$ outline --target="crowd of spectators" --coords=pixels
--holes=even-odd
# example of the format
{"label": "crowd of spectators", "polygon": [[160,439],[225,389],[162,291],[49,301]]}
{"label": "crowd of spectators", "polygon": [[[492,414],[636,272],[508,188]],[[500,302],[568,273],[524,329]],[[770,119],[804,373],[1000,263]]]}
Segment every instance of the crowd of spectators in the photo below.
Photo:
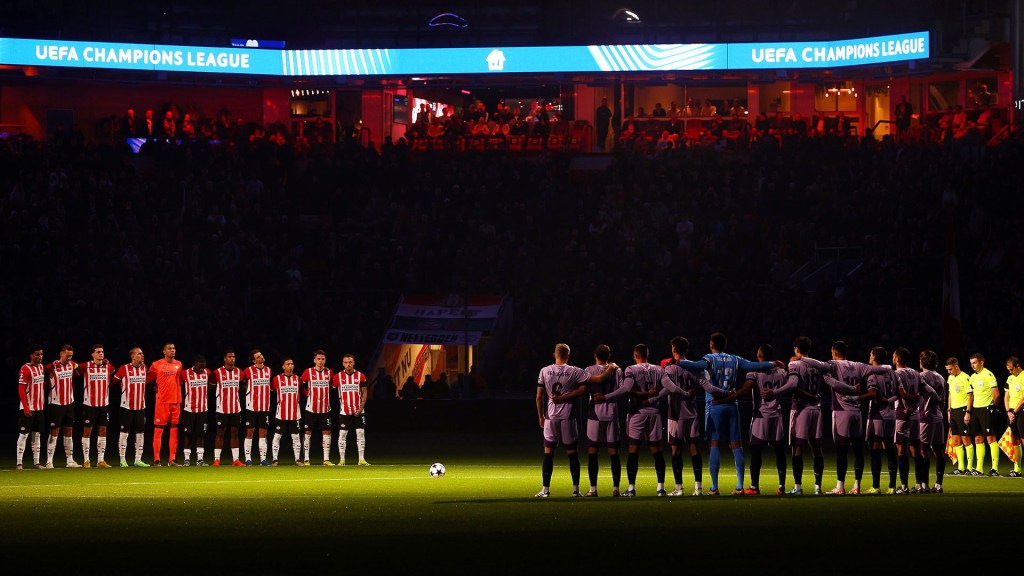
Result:
{"label": "crowd of spectators", "polygon": [[[943,272],[948,209],[955,229],[963,323],[962,359],[976,350],[1001,360],[1020,351],[1012,335],[1021,310],[1021,228],[1009,217],[1021,203],[1020,142],[989,149],[823,136],[819,140],[724,151],[711,147],[679,147],[654,155],[621,149],[604,173],[578,172],[567,155],[522,156],[498,152],[413,154],[404,142],[383,146],[380,152],[352,141],[297,144],[293,138],[211,143],[199,139],[135,154],[120,146],[55,139],[42,143],[23,137],[0,140],[0,265],[9,272],[0,281],[0,309],[6,372],[13,375],[29,341],[43,342],[48,355],[66,341],[82,348],[101,341],[116,364],[126,361],[129,346],[140,345],[151,354],[172,339],[185,363],[200,352],[215,366],[225,349],[261,348],[273,364],[286,354],[307,365],[315,348],[327,349],[329,366],[347,352],[369,363],[400,293],[508,293],[514,305],[513,330],[499,349],[483,351],[481,370],[495,389],[531,390],[556,341],[571,343],[574,363],[587,364],[597,342],[610,344],[616,361],[628,365],[631,346],[645,341],[657,359],[668,354],[668,339],[684,334],[701,353],[708,333],[720,329],[730,336],[729,350],[748,356],[764,341],[785,352],[797,335],[810,335],[818,344],[813,354],[827,356],[827,343],[839,337],[851,343],[851,358],[864,360],[869,346],[941,349]],[[859,259],[854,272],[811,282],[803,278],[821,247],[847,247]]]}

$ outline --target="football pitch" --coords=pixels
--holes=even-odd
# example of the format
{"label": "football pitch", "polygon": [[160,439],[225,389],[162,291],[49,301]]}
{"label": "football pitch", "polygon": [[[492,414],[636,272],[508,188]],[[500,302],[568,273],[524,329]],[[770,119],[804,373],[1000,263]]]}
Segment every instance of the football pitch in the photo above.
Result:
{"label": "football pitch", "polygon": [[[551,499],[534,499],[540,483],[540,450],[535,436],[501,435],[459,444],[441,433],[402,444],[397,437],[378,439],[379,450],[370,467],[295,467],[289,459],[279,467],[15,470],[8,460],[0,471],[0,545],[6,566],[31,569],[36,573],[110,573],[112,566],[138,567],[140,573],[199,573],[294,574],[322,568],[340,571],[361,568],[377,574],[421,570],[457,573],[520,573],[526,570],[627,570],[727,566],[779,572],[792,562],[824,562],[831,572],[858,572],[881,561],[942,562],[951,528],[987,517],[998,525],[1017,526],[1024,507],[1024,479],[946,477],[944,494],[901,496],[812,496],[813,476],[808,469],[803,477],[808,494],[801,497],[747,496],[656,498],[652,458],[642,452],[637,498],[612,498],[606,455],[601,455],[600,498],[573,498],[565,454],[557,452]],[[736,479],[730,455],[723,459],[721,485],[723,493],[731,491]],[[762,487],[773,494],[777,476],[773,464],[762,472]],[[436,460],[447,466],[445,478],[431,478],[427,468]],[[835,486],[834,461],[828,456],[823,487]],[[687,457],[682,478],[688,495],[694,487]],[[583,489],[587,486],[585,454],[582,460]],[[672,490],[671,468],[666,477]]]}

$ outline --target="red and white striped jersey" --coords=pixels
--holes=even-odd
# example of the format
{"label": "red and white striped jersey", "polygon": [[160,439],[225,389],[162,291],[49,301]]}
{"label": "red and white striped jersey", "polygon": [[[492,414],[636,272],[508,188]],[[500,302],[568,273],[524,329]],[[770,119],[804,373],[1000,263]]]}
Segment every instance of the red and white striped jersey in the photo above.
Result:
{"label": "red and white striped jersey", "polygon": [[329,413],[331,408],[330,403],[330,390],[333,384],[333,372],[328,367],[319,372],[314,368],[308,368],[303,373],[301,379],[304,386],[306,386],[304,393],[307,397],[305,409],[310,412],[315,413]]}
{"label": "red and white striped jersey", "polygon": [[[26,397],[29,411],[39,411],[44,409],[45,395],[45,368],[42,364],[38,365],[26,364],[19,370],[19,385],[26,385]],[[19,402],[19,409],[24,411],[26,407],[24,402]]]}
{"label": "red and white striped jersey", "polygon": [[236,367],[231,369],[222,366],[213,372],[214,379],[217,385],[216,392],[216,412],[224,414],[235,414],[240,412],[239,389],[241,374],[240,369]]}
{"label": "red and white striped jersey", "polygon": [[210,372],[207,368],[197,371],[193,368],[189,368],[181,373],[181,379],[185,387],[184,410],[193,413],[208,413],[208,391]]}
{"label": "red and white striped jersey", "polygon": [[272,372],[268,365],[258,369],[255,365],[246,368],[242,375],[242,379],[248,383],[246,397],[246,409],[255,412],[267,412],[270,408],[270,388]]}
{"label": "red and white striped jersey", "polygon": [[109,388],[111,379],[114,374],[114,366],[106,360],[102,366],[90,360],[80,365],[78,370],[84,381],[84,390],[83,401],[84,405],[94,407],[106,407],[109,403]]}
{"label": "red and white striped jersey", "polygon": [[340,409],[340,414],[345,415],[354,415],[360,408],[362,396],[362,391],[366,386],[366,379],[364,374],[358,371],[353,371],[352,375],[344,371],[340,371],[335,377],[335,386],[339,387]]}
{"label": "red and white striped jersey", "polygon": [[51,363],[46,366],[47,384],[49,391],[49,403],[56,405],[69,405],[74,403],[73,377],[75,373],[76,364],[70,361],[64,365],[58,360]]}
{"label": "red and white striped jersey", "polygon": [[147,374],[146,366],[143,364],[136,367],[129,363],[119,368],[113,379],[121,385],[121,396],[120,407],[131,410],[141,410],[145,409],[145,393]]}
{"label": "red and white striped jersey", "polygon": [[299,376],[295,374],[288,375],[284,374],[279,374],[273,378],[272,388],[277,395],[277,407],[275,416],[276,420],[281,420],[294,421],[300,418],[299,398],[301,381]]}

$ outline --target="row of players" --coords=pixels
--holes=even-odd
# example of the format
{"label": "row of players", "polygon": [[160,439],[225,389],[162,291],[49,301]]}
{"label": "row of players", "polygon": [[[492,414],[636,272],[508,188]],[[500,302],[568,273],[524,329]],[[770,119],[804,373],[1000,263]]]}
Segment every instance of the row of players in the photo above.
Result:
{"label": "row of players", "polygon": [[[709,442],[710,495],[719,495],[720,444],[727,441],[734,457],[737,479],[734,495],[758,495],[763,445],[774,448],[779,479],[777,494],[803,495],[804,454],[808,447],[813,458],[814,493],[820,495],[823,471],[821,393],[831,393],[833,432],[837,455],[837,484],[828,494],[844,495],[851,448],[854,456],[854,483],[850,494],[879,494],[883,452],[888,458],[889,494],[942,493],[947,419],[957,462],[953,475],[981,475],[986,446],[991,454],[990,476],[999,476],[999,449],[992,421],[1000,396],[999,385],[980,354],[971,355],[972,376],[961,371],[956,356],[945,360],[948,380],[936,372],[938,357],[932,350],[919,353],[919,370],[912,368],[910,351],[898,347],[891,355],[882,347],[871,348],[868,364],[847,360],[848,346],[840,340],[831,345],[832,360],[824,362],[810,358],[811,339],[797,337],[789,365],[776,360],[771,345],[760,346],[756,363],[725,352],[727,338],[719,332],[710,336],[710,352],[696,362],[684,358],[690,343],[680,336],[670,340],[672,356],[659,366],[648,363],[649,349],[642,343],[633,348],[634,365],[622,370],[608,360],[612,353],[606,344],[596,347],[595,364],[585,369],[568,365],[569,345],[556,344],[553,363],[540,371],[536,399],[539,421],[544,437],[541,498],[549,496],[555,446],[566,446],[574,496],[597,497],[600,446],[608,447],[614,496],[634,497],[639,447],[646,441],[655,463],[658,496],[682,496],[683,450],[690,451],[696,495],[703,495],[700,421],[695,400],[698,389],[705,391],[704,434]],[[1024,424],[1017,416],[1024,406],[1024,382],[1018,357],[1006,360],[1010,374],[1004,403],[1016,448],[1010,477],[1021,477],[1021,440]],[[587,423],[589,491],[581,494],[577,431],[572,399],[589,394]],[[751,484],[744,489],[745,458],[740,439],[738,398],[753,393],[754,413],[750,428]],[[620,438],[617,398],[627,396],[628,488],[620,493],[621,464],[618,453]],[[660,400],[669,396],[667,428],[676,490],[666,493]],[[865,445],[869,446],[872,487],[861,489]],[[788,434],[784,428],[779,396],[792,394]],[[794,486],[786,493],[786,445],[790,445]],[[929,489],[930,456],[936,456],[936,483]],[[915,461],[915,487],[908,488],[910,458]]]}
{"label": "row of players", "polygon": [[[103,345],[91,346],[91,360],[77,365],[72,345],[63,345],[57,360],[43,365],[43,347],[32,345],[29,360],[19,371],[19,430],[16,467],[21,470],[30,435],[34,466],[51,469],[58,438],[63,431],[67,468],[81,467],[74,459],[75,378],[82,378],[83,430],[80,444],[86,469],[91,466],[92,436],[96,428],[96,466],[110,468],[105,459],[113,387],[120,387],[118,452],[121,467],[128,467],[127,452],[129,441],[134,435],[135,467],[149,467],[142,459],[146,421],[146,388],[155,383],[153,444],[154,466],[160,466],[164,434],[169,433],[168,465],[177,466],[179,422],[182,428],[184,465],[191,465],[193,445],[198,466],[204,466],[204,442],[209,414],[208,390],[214,389],[216,432],[213,466],[220,466],[224,437],[230,438],[233,466],[251,466],[253,435],[258,435],[259,464],[276,466],[282,436],[290,434],[296,465],[309,465],[311,436],[321,431],[324,465],[330,465],[332,390],[338,391],[340,430],[337,442],[343,466],[350,429],[355,431],[359,465],[368,465],[365,459],[365,405],[368,397],[366,376],[355,369],[355,358],[349,353],[342,358],[343,369],[336,373],[327,367],[324,350],[313,351],[313,366],[298,376],[292,358],[284,358],[280,373],[275,376],[258,349],[250,353],[251,365],[243,370],[236,365],[236,352],[227,349],[222,367],[210,371],[203,356],[197,356],[192,367],[185,370],[176,355],[174,342],[163,345],[163,358],[146,367],[143,351],[138,346],[129,350],[130,362],[117,368],[106,359]],[[272,393],[277,396],[271,458],[267,458],[267,441]],[[46,464],[40,462],[40,436],[48,428]],[[245,422],[244,461],[239,456],[238,433],[241,422]],[[304,442],[300,442],[300,429],[305,432]]]}

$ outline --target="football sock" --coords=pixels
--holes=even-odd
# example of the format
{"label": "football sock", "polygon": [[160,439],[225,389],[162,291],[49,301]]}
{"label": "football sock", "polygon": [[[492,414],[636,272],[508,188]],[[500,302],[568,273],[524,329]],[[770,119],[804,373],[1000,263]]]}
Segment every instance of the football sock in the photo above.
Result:
{"label": "football sock", "polygon": [[627,457],[627,476],[628,482],[631,487],[635,485],[638,469],[638,452],[630,452]]}
{"label": "football sock", "polygon": [[778,473],[779,485],[783,486],[785,485],[787,469],[787,460],[784,445],[778,444],[774,446],[776,457],[776,464]]}
{"label": "football sock", "polygon": [[957,469],[964,471],[967,463],[966,458],[966,452],[963,444],[954,447],[954,451],[957,459],[956,464]]}
{"label": "football sock", "polygon": [[936,480],[936,484],[941,485],[942,483],[946,465],[945,461],[944,448],[945,448],[944,444],[937,444],[933,446],[933,450],[936,455],[935,468]]}
{"label": "football sock", "polygon": [[1022,451],[1023,453],[1024,444],[1020,444],[1015,447],[1015,457],[1013,460],[1013,470],[1019,473],[1021,471]]}
{"label": "football sock", "polygon": [[709,468],[711,479],[711,490],[718,490],[718,479],[720,468],[720,448],[717,446],[711,446],[709,453]]}
{"label": "football sock", "polygon": [[347,440],[348,434],[347,430],[339,430],[339,435],[337,443],[339,452],[340,461],[344,461],[347,449]]}
{"label": "football sock", "polygon": [[47,465],[52,465],[53,461],[54,453],[57,441],[57,437],[52,435],[47,435]]}
{"label": "football sock", "polygon": [[966,454],[966,464],[968,470],[975,470],[975,447],[972,443],[964,446]]}
{"label": "football sock", "polygon": [[574,452],[568,455],[570,473],[573,485],[578,487],[580,481],[581,471],[579,457],[577,452]]}
{"label": "football sock", "polygon": [[743,490],[745,467],[745,460],[743,451],[741,447],[737,448],[733,448],[732,451],[734,458],[734,462],[737,478],[737,490]]}
{"label": "football sock", "polygon": [[896,484],[896,477],[898,470],[898,454],[895,446],[888,446],[884,449],[886,450],[888,471],[889,475],[889,488],[895,488]]}
{"label": "football sock", "polygon": [[252,437],[245,437],[243,444],[245,459],[247,461],[251,460]]}
{"label": "football sock", "polygon": [[240,459],[239,458],[239,449],[237,448],[233,448],[231,449],[232,455],[232,461]]}
{"label": "football sock", "polygon": [[31,438],[31,448],[33,456],[33,460],[34,464],[40,464],[41,434],[38,432],[33,432]]}
{"label": "football sock", "polygon": [[674,481],[677,487],[682,485],[682,473],[683,459],[681,453],[677,452],[671,456],[671,461]]}
{"label": "football sock", "polygon": [[259,437],[258,441],[260,460],[265,462],[267,454],[267,447],[268,445],[266,437]]}
{"label": "football sock", "polygon": [[184,448],[183,451],[184,455],[184,459],[186,462],[191,460],[192,449],[188,448]]}
{"label": "football sock", "polygon": [[153,452],[153,460],[157,462],[161,461],[162,440],[165,427],[161,426],[154,426],[152,442]]}
{"label": "football sock", "polygon": [[854,457],[854,471],[855,485],[859,488],[860,481],[863,476],[865,460],[864,461],[863,442],[859,441],[854,441],[852,445]]}
{"label": "football sock", "polygon": [[196,453],[197,460],[203,460],[204,458],[204,447],[200,446],[195,449]]}
{"label": "football sock", "polygon": [[126,458],[128,437],[128,432],[120,432],[119,437],[118,449],[121,463],[126,462]]}
{"label": "football sock", "polygon": [[331,440],[329,435],[324,435],[322,440],[323,456],[324,461],[330,460],[330,454]]}
{"label": "football sock", "polygon": [[836,488],[840,490],[844,490],[845,488],[845,481],[841,480],[837,480]]}
{"label": "football sock", "polygon": [[553,469],[553,465],[554,455],[546,453],[544,455],[542,467],[542,486],[546,489],[549,487]]}
{"label": "football sock", "polygon": [[814,470],[815,486],[820,487],[822,480],[823,473],[824,467],[824,460],[823,456],[814,456],[813,464]]}
{"label": "football sock", "polygon": [[272,451],[271,453],[273,461],[277,461],[279,453],[281,440],[281,434],[274,434],[272,441]]}
{"label": "football sock", "polygon": [[178,445],[178,430],[177,426],[171,426],[169,434],[169,439],[168,443],[169,447],[168,461],[174,461],[176,460]]}
{"label": "football sock", "polygon": [[701,482],[703,473],[703,463],[702,456],[699,452],[696,454],[691,456],[691,466],[695,482]]}
{"label": "football sock", "polygon": [[300,436],[297,432],[291,435],[293,452],[296,460],[301,460],[301,451],[302,445],[300,441]]}
{"label": "football sock", "polygon": [[992,469],[998,471],[999,467],[1000,454],[1001,450],[999,449],[998,442],[992,442],[989,444],[990,454],[991,452]]}
{"label": "football sock", "polygon": [[105,460],[105,451],[106,447],[107,439],[105,434],[100,434],[97,438],[97,461],[101,461]]}
{"label": "football sock", "polygon": [[760,472],[762,464],[762,445],[750,445],[751,454],[750,473],[751,487],[758,487],[759,485]]}
{"label": "football sock", "polygon": [[218,461],[221,459],[222,449],[220,448],[215,448],[214,451],[214,456],[216,461]]}
{"label": "football sock", "polygon": [[17,458],[16,463],[20,465],[22,462],[28,441],[28,433],[22,433],[18,435],[17,446]]}
{"label": "football sock", "polygon": [[311,438],[311,434],[305,434],[303,443],[305,458],[306,462],[309,460],[310,450]]}
{"label": "football sock", "polygon": [[66,459],[69,462],[73,460],[73,438],[70,436],[64,436],[64,447],[65,451]]}
{"label": "football sock", "polygon": [[835,444],[836,454],[837,480],[844,483],[848,465],[848,460],[849,444]]}
{"label": "football sock", "polygon": [[909,458],[908,454],[898,455],[898,466],[900,485],[903,486],[907,486],[909,475]]}
{"label": "football sock", "polygon": [[657,451],[653,456],[657,480],[663,489],[665,479],[665,473],[666,469],[664,455],[663,451]]}
{"label": "football sock", "polygon": [[914,461],[915,481],[915,485],[921,486],[923,479],[923,462],[920,454],[913,455]]}
{"label": "football sock", "polygon": [[928,454],[922,450],[921,458],[922,478],[923,486],[928,488],[929,484],[929,480],[931,463]]}
{"label": "football sock", "polygon": [[591,489],[596,489],[597,485],[599,465],[597,453],[592,453],[588,455],[588,476]]}
{"label": "football sock", "polygon": [[135,438],[135,461],[137,462],[142,460],[142,458],[144,447],[144,433],[136,433]]}
{"label": "football sock", "polygon": [[620,486],[621,476],[621,462],[619,454],[617,453],[610,455],[610,464],[613,486],[617,488]]}
{"label": "football sock", "polygon": [[[356,441],[358,456],[359,461],[365,461],[365,429],[356,429]],[[578,458],[577,463],[578,465]]]}
{"label": "football sock", "polygon": [[[82,446],[83,458],[86,462],[90,461],[91,444],[91,440],[87,437],[82,437]],[[101,456],[98,460],[102,460]]]}
{"label": "football sock", "polygon": [[794,483],[798,486],[802,485],[803,463],[803,458],[802,454],[798,455],[792,455],[792,463]]}

